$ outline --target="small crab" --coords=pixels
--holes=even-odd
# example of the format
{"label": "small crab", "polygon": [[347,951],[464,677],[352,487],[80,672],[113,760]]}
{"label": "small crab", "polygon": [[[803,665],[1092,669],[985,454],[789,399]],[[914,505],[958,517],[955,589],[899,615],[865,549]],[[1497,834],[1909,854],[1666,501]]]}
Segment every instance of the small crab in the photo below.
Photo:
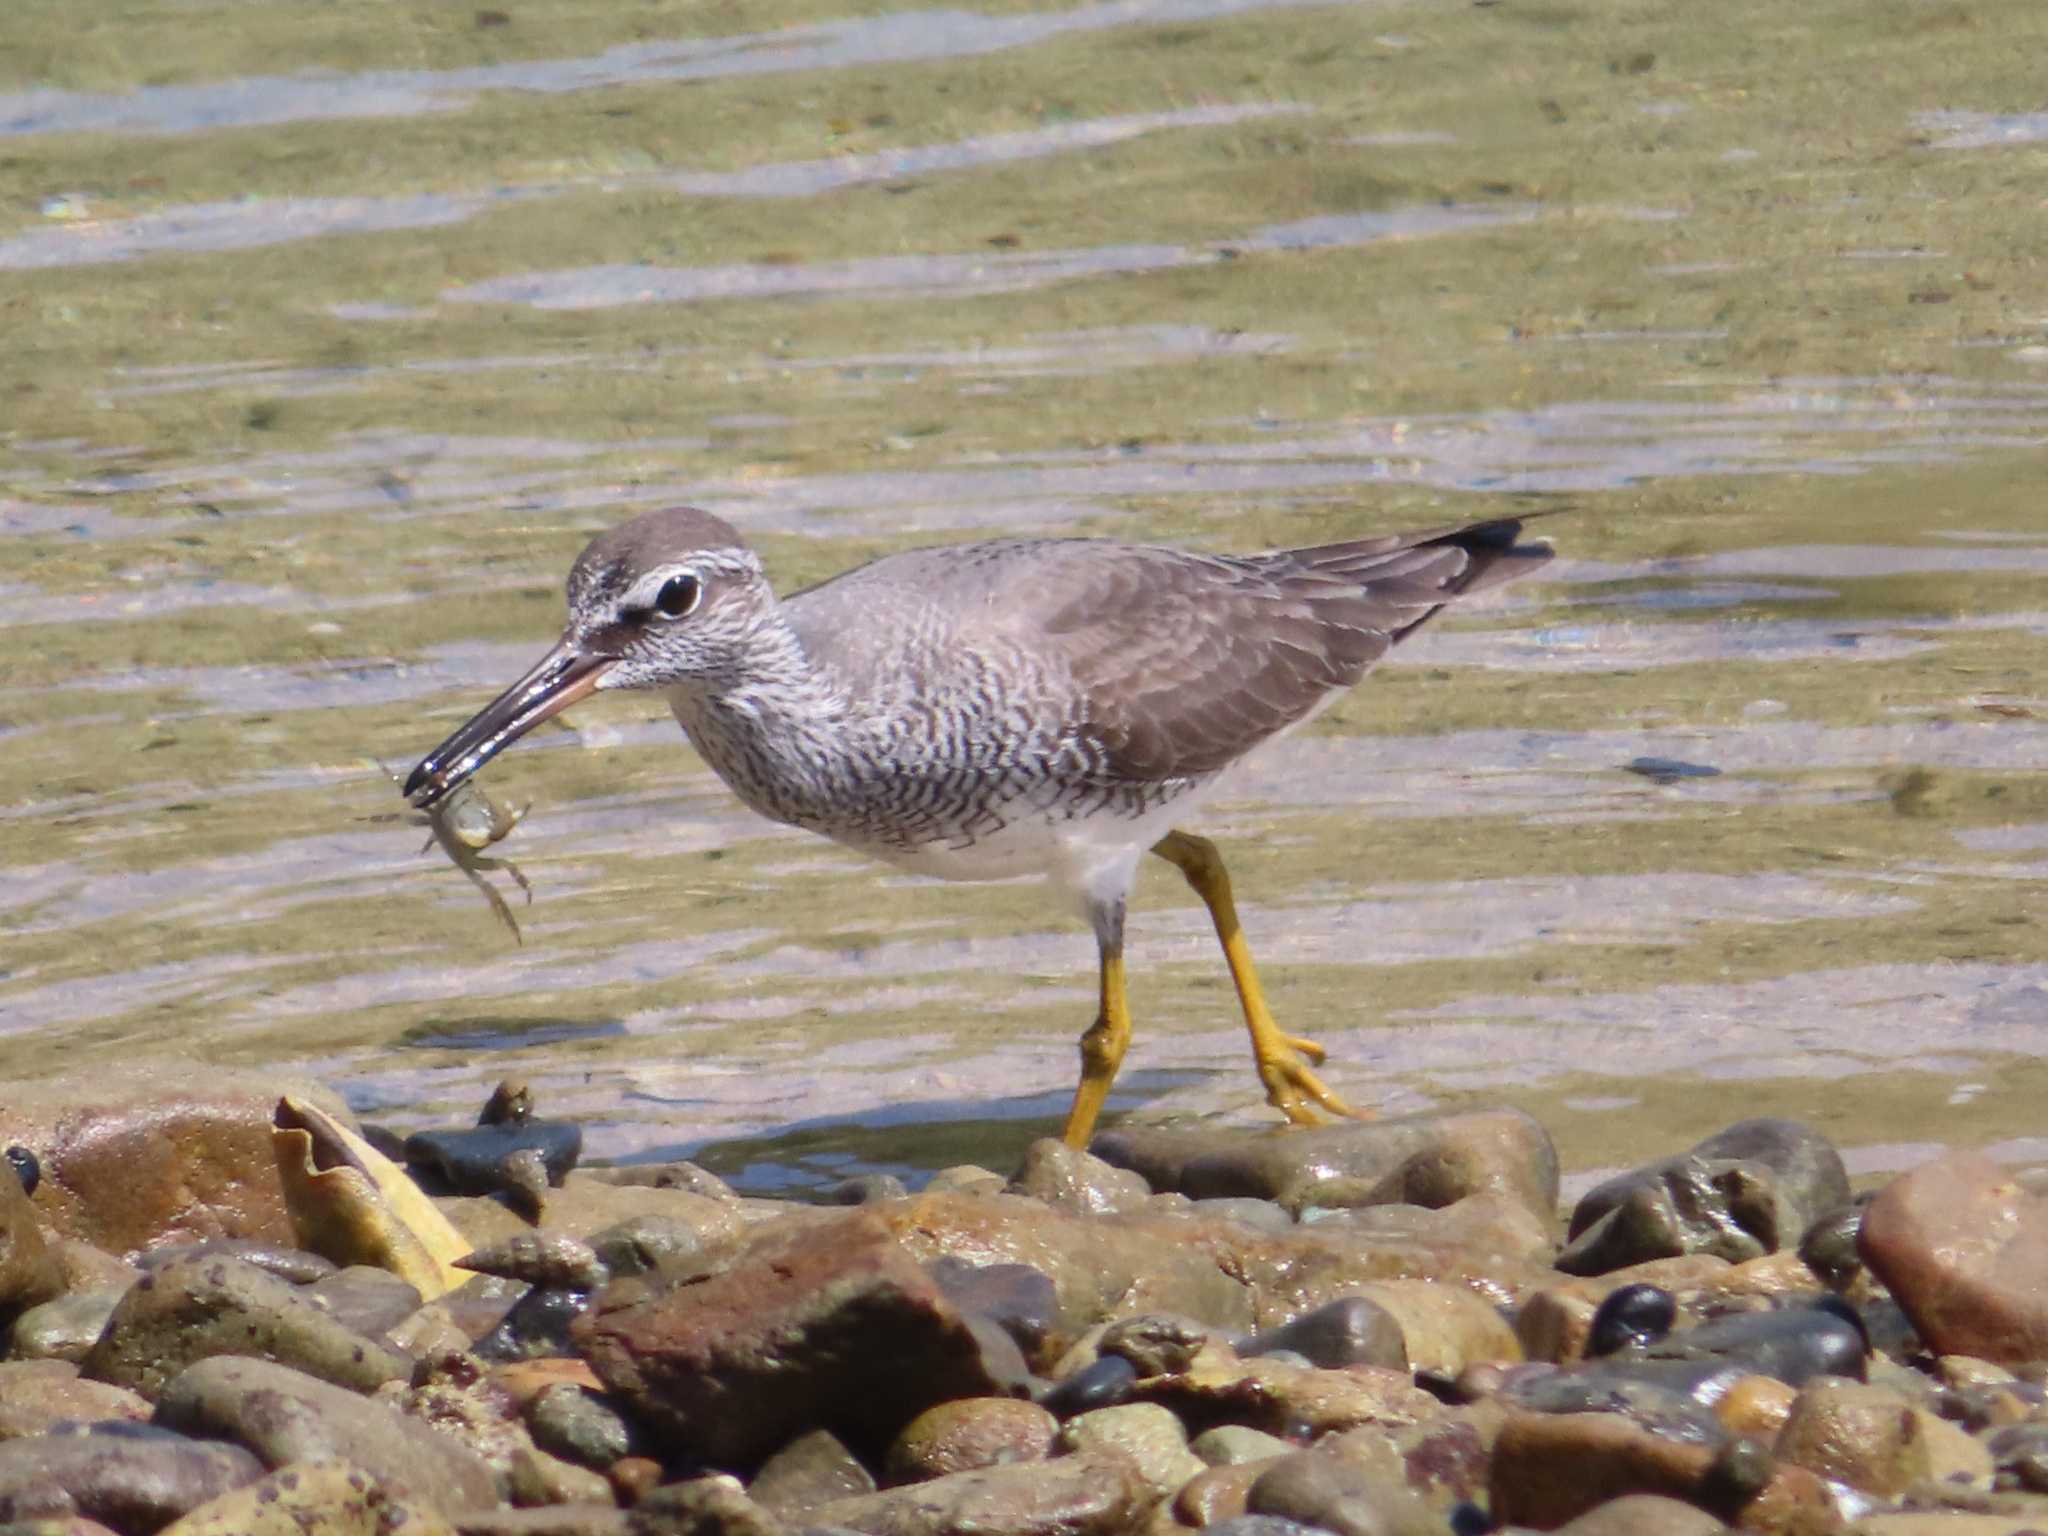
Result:
{"label": "small crab", "polygon": [[[532,886],[512,860],[485,856],[482,851],[507,838],[532,807],[530,803],[513,810],[491,799],[475,780],[466,780],[431,809],[410,818],[415,824],[429,828],[431,835],[421,848],[422,854],[437,844],[451,861],[483,892],[497,918],[506,926],[518,944],[524,940],[508,902],[484,876],[484,872],[506,871],[524,894],[528,906],[532,901]],[[399,779],[380,763],[380,767],[397,783]]]}

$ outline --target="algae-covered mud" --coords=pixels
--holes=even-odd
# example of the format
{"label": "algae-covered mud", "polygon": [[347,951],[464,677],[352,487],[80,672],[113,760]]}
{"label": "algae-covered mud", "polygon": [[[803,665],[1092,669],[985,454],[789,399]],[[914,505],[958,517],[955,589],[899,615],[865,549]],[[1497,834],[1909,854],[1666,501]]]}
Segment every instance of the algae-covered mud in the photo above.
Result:
{"label": "algae-covered mud", "polygon": [[[533,812],[495,849],[533,883],[514,938],[405,814],[390,780],[552,640],[566,565],[591,534],[635,510],[687,499],[735,521],[790,586],[882,551],[992,530],[1103,533],[1241,550],[1540,509],[1559,561],[1425,639],[1249,771],[1199,826],[1223,843],[1281,1021],[1330,1048],[1329,1082],[1353,1101],[1397,1110],[1505,1098],[1540,1116],[1580,1176],[1768,1111],[1820,1124],[1870,1173],[1958,1144],[2033,1157],[2048,1046],[2048,512],[2048,306],[2039,79],[2048,15],[2032,4],[1479,5],[1143,0],[925,11],[813,0],[709,6],[541,0],[416,18],[359,0],[303,9],[82,0],[10,16],[0,101],[0,1028],[10,1077],[175,1050],[322,1073],[388,1122],[437,1121],[510,1072],[538,1081],[601,1156],[696,1155],[765,1183],[1006,1159],[1062,1113],[1093,998],[1092,943],[1037,886],[917,883],[747,816],[647,698],[593,702],[493,765],[490,791]],[[1200,909],[1164,865],[1145,875],[1128,937],[1138,1035],[1111,1113],[1262,1115],[1227,980]]]}

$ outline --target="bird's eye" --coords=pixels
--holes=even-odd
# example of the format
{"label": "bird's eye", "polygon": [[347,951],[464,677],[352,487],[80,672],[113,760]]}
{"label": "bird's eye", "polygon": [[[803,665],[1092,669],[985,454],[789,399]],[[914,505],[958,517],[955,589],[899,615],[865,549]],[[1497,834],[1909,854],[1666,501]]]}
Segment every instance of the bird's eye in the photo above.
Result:
{"label": "bird's eye", "polygon": [[673,620],[685,617],[698,606],[702,595],[702,584],[695,575],[682,574],[670,578],[660,589],[655,598],[655,609],[662,617]]}

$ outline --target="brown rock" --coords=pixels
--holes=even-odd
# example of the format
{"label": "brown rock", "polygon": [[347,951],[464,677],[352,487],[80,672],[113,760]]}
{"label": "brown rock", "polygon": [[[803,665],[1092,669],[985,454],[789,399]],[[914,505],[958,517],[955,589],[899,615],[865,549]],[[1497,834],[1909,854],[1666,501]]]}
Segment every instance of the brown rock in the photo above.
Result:
{"label": "brown rock", "polygon": [[44,1176],[34,1201],[50,1236],[82,1239],[114,1254],[129,1255],[163,1244],[223,1237],[246,1237],[290,1245],[294,1240],[272,1149],[272,1114],[282,1093],[307,1097],[352,1126],[353,1119],[332,1092],[294,1076],[230,1071],[216,1063],[169,1060],[126,1065],[96,1062],[89,1072],[45,1081],[12,1084],[0,1109],[0,1144],[24,1144],[38,1153]]}
{"label": "brown rock", "polygon": [[964,1532],[1001,1532],[1005,1536],[1122,1536],[1139,1517],[1148,1501],[1124,1459],[1076,1454],[1044,1462],[963,1472],[900,1488],[830,1503],[811,1513],[812,1526],[844,1528],[871,1536],[957,1536]]}
{"label": "brown rock", "polygon": [[1889,1389],[1829,1376],[1812,1379],[1798,1394],[1776,1442],[1777,1453],[1790,1462],[1869,1493],[1889,1497],[1926,1478],[1931,1465],[1928,1444],[1910,1402]]}
{"label": "brown rock", "polygon": [[1558,1528],[1558,1536],[1706,1536],[1729,1529],[1721,1520],[1695,1506],[1659,1495],[1633,1494],[1610,1501]]}
{"label": "brown rock", "polygon": [[1176,1414],[1154,1403],[1129,1403],[1091,1410],[1068,1420],[1059,1430],[1060,1449],[1085,1455],[1120,1456],[1134,1469],[1149,1500],[1165,1499],[1208,1468],[1189,1450],[1186,1431]]}
{"label": "brown rock", "polygon": [[1266,1358],[1240,1359],[1213,1344],[1182,1374],[1140,1384],[1135,1395],[1171,1407],[1187,1422],[1228,1420],[1276,1433],[1317,1435],[1369,1425],[1402,1426],[1433,1420],[1444,1411],[1435,1397],[1415,1386],[1408,1372],[1368,1366],[1326,1371]]}
{"label": "brown rock", "polygon": [[1713,1406],[1716,1419],[1733,1433],[1743,1434],[1768,1443],[1775,1440],[1789,1416],[1799,1392],[1788,1384],[1773,1377],[1750,1374],[1735,1381]]}
{"label": "brown rock", "polygon": [[324,1536],[453,1536],[453,1528],[437,1512],[406,1501],[364,1469],[342,1462],[332,1461],[283,1467],[263,1478],[196,1507],[162,1531],[157,1536],[306,1536],[309,1531]]}
{"label": "brown rock", "polygon": [[938,1404],[922,1412],[906,1426],[889,1448],[886,1466],[891,1481],[916,1481],[967,1470],[1047,1459],[1060,1428],[1057,1418],[1037,1403],[1015,1398],[969,1398]]}
{"label": "brown rock", "polygon": [[1454,1376],[1470,1363],[1519,1363],[1524,1357],[1514,1330],[1495,1306],[1464,1287],[1423,1280],[1393,1280],[1362,1286],[1357,1294],[1381,1307],[1399,1323],[1410,1368]]}
{"label": "brown rock", "polygon": [[273,1471],[295,1462],[339,1460],[364,1470],[396,1493],[448,1512],[495,1504],[498,1494],[490,1470],[471,1450],[436,1428],[405,1418],[387,1404],[264,1360],[218,1357],[193,1363],[166,1387],[157,1408],[157,1423],[194,1435],[235,1441],[251,1450]]}
{"label": "brown rock", "polygon": [[[773,1514],[794,1520],[806,1518],[815,1508],[834,1501],[875,1492],[876,1484],[871,1474],[837,1437],[824,1430],[813,1430],[790,1441],[764,1463],[747,1489],[750,1498]],[[1005,1399],[969,1399],[975,1403],[1011,1402]]]}
{"label": "brown rock", "polygon": [[1344,1536],[1438,1536],[1444,1528],[1443,1516],[1406,1487],[1405,1480],[1359,1460],[1310,1450],[1281,1458],[1256,1479],[1245,1500],[1248,1513],[1277,1516]]}
{"label": "brown rock", "polygon": [[75,1364],[55,1359],[0,1362],[0,1442],[45,1433],[62,1420],[86,1422],[115,1420],[146,1421],[151,1415],[150,1403],[137,1394],[120,1387],[80,1379]]}
{"label": "brown rock", "polygon": [[1317,1230],[1340,1231],[1375,1241],[1407,1243],[1426,1248],[1459,1250],[1474,1255],[1477,1262],[1506,1268],[1550,1264],[1559,1249],[1554,1218],[1536,1213],[1520,1200],[1495,1193],[1475,1193],[1439,1209],[1411,1204],[1385,1204],[1329,1211],[1314,1223]]}
{"label": "brown rock", "polygon": [[1612,1499],[1634,1493],[1652,1493],[1701,1504],[1717,1448],[1694,1440],[1656,1434],[1618,1413],[1510,1413],[1496,1442],[1491,1469],[1489,1507],[1497,1520],[1547,1530],[1561,1525]]}
{"label": "brown rock", "polygon": [[1930,1350],[2008,1362],[2048,1358],[2048,1290],[2039,1281],[2048,1268],[2048,1198],[2029,1192],[2008,1172],[1980,1153],[1959,1153],[1943,1157],[1893,1181],[1865,1209],[1858,1242],[1860,1255],[1891,1291]]}
{"label": "brown rock", "polygon": [[11,1168],[0,1168],[0,1325],[38,1304],[54,1299],[64,1289],[64,1274],[59,1258],[46,1241],[35,1206]]}
{"label": "brown rock", "polygon": [[808,1428],[826,1427],[866,1444],[884,1443],[915,1414],[938,1400],[1000,1394],[976,1334],[915,1257],[893,1238],[874,1208],[860,1208],[817,1221],[773,1222],[758,1232],[730,1266],[707,1278],[660,1290],[623,1306],[603,1300],[573,1327],[579,1347],[607,1385],[692,1452],[718,1464],[745,1465]]}
{"label": "brown rock", "polygon": [[1227,1135],[1208,1129],[1197,1132],[1121,1129],[1098,1136],[1090,1148],[1098,1157],[1140,1173],[1153,1189],[1178,1191],[1194,1197],[1245,1196],[1274,1200],[1298,1216],[1307,1206],[1346,1207],[1401,1203],[1440,1208],[1477,1194],[1494,1193],[1516,1200],[1547,1223],[1554,1217],[1558,1195],[1558,1164],[1550,1138],[1533,1118],[1514,1109],[1481,1109]]}
{"label": "brown rock", "polygon": [[1245,1513],[1250,1489],[1264,1473],[1282,1458],[1277,1455],[1256,1460],[1212,1467],[1183,1485],[1172,1501],[1172,1513],[1181,1524],[1201,1528]]}

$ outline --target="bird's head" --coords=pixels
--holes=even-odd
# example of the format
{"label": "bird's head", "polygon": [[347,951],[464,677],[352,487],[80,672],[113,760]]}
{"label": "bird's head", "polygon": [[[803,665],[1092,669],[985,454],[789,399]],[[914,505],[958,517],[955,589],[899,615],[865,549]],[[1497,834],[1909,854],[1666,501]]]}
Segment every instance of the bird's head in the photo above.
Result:
{"label": "bird's head", "polygon": [[517,738],[596,691],[721,684],[743,674],[751,649],[774,615],[775,600],[758,558],[729,523],[698,509],[679,507],[643,514],[593,539],[573,565],[567,583],[568,621],[561,639],[535,666],[419,762],[406,781],[403,792],[416,807],[428,810]]}

